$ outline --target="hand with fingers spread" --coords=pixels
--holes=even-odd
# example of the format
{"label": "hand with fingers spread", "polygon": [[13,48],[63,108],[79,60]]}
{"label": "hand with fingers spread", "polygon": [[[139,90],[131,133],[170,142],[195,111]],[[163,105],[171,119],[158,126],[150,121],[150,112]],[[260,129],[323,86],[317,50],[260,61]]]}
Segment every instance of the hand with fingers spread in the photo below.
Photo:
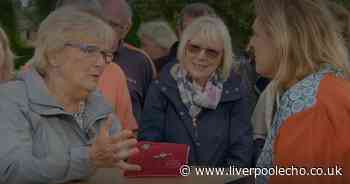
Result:
{"label": "hand with fingers spread", "polygon": [[132,131],[128,130],[124,130],[114,135],[109,135],[109,130],[112,126],[112,120],[110,115],[105,125],[102,126],[94,144],[90,147],[90,157],[95,167],[100,168],[107,168],[118,167],[124,170],[141,170],[140,166],[136,165],[130,164],[124,161],[133,154],[137,154],[139,151],[136,147],[137,141],[134,137]]}

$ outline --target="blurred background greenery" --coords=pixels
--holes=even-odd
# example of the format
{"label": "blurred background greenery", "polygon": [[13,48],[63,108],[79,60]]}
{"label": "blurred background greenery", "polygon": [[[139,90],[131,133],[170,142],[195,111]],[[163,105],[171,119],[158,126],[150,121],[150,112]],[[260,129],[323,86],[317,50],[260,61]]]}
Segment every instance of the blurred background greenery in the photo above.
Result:
{"label": "blurred background greenery", "polygon": [[[136,35],[136,32],[140,23],[144,21],[155,19],[162,19],[167,21],[175,28],[177,18],[182,8],[187,4],[194,2],[204,2],[215,8],[218,14],[222,17],[229,28],[231,33],[232,40],[235,50],[239,50],[244,48],[248,40],[251,33],[250,27],[254,17],[254,13],[253,0],[128,0],[133,10],[133,27],[127,38],[127,41],[137,46],[139,45],[139,41]],[[9,36],[13,49],[17,56],[16,63],[16,68],[22,65],[32,57],[33,52],[33,48],[32,48],[37,28],[40,23],[55,7],[58,0],[0,0],[0,26],[5,29],[5,30]],[[338,2],[349,8],[350,6],[350,0],[335,0]]]}

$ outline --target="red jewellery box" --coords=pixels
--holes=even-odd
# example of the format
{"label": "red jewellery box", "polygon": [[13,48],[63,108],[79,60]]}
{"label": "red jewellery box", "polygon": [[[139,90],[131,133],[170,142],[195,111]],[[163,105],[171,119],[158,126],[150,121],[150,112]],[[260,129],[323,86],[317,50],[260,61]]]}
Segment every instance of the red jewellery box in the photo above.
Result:
{"label": "red jewellery box", "polygon": [[188,163],[189,147],[188,145],[182,144],[166,143],[146,142],[140,141],[137,146],[141,152],[133,156],[128,159],[128,163],[141,165],[142,169],[141,171],[125,171],[123,176],[132,177],[139,177],[162,176],[180,176],[179,170],[183,164],[184,165]]}

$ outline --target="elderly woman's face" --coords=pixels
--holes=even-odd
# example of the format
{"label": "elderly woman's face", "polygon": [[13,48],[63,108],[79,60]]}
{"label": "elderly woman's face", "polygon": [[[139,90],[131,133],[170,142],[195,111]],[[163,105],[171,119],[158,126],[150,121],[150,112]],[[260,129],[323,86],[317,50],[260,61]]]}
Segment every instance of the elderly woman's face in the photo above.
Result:
{"label": "elderly woman's face", "polygon": [[60,63],[59,65],[60,77],[63,77],[65,82],[67,82],[67,85],[80,90],[93,91],[96,87],[99,79],[107,63],[111,62],[113,57],[113,53],[110,46],[105,43],[98,42],[93,40],[86,40],[78,42],[70,43],[66,43],[62,51],[57,58]]}
{"label": "elderly woman's face", "polygon": [[274,63],[274,53],[275,51],[272,43],[272,39],[268,35],[260,23],[257,18],[256,18],[253,25],[253,30],[254,34],[251,38],[249,44],[254,50],[255,59],[256,65],[256,72],[265,77],[273,78],[275,74],[274,70],[276,63]]}
{"label": "elderly woman's face", "polygon": [[195,35],[192,39],[188,40],[185,49],[185,53],[184,60],[182,63],[185,69],[188,72],[192,79],[201,84],[205,83],[209,78],[218,68],[221,64],[223,59],[224,50],[223,41],[218,40],[211,42],[202,35]]}

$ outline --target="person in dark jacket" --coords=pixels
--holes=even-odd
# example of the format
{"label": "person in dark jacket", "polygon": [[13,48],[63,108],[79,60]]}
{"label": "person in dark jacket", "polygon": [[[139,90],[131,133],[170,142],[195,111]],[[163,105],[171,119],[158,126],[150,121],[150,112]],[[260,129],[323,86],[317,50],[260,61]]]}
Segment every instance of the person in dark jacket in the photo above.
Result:
{"label": "person in dark jacket", "polygon": [[158,74],[168,61],[168,54],[172,45],[177,41],[176,35],[167,22],[163,20],[153,20],[148,22],[142,23],[139,28],[137,34],[140,39],[141,47],[146,53],[150,56],[154,63]]}
{"label": "person in dark jacket", "polygon": [[138,123],[141,119],[141,116],[143,108],[144,102],[147,92],[149,86],[156,75],[156,70],[152,60],[144,51],[124,42],[124,40],[131,28],[132,24],[132,9],[128,4],[126,0],[106,0],[102,1],[101,0],[102,10],[104,13],[106,21],[110,24],[115,31],[118,38],[115,41],[115,45],[118,45],[118,50],[114,54],[114,58],[113,62],[117,64],[121,67],[125,74],[127,78],[127,83],[132,103],[133,113]]}
{"label": "person in dark jacket", "polygon": [[163,69],[159,79],[152,84],[147,95],[142,119],[140,126],[139,140],[185,144],[190,146],[189,164],[199,166],[207,166],[226,167],[234,165],[236,167],[249,167],[252,159],[252,137],[251,126],[249,122],[247,95],[246,89],[237,73],[232,51],[231,40],[227,28],[221,19],[213,17],[200,17],[186,28],[180,42],[178,53],[179,63],[168,65]]}

